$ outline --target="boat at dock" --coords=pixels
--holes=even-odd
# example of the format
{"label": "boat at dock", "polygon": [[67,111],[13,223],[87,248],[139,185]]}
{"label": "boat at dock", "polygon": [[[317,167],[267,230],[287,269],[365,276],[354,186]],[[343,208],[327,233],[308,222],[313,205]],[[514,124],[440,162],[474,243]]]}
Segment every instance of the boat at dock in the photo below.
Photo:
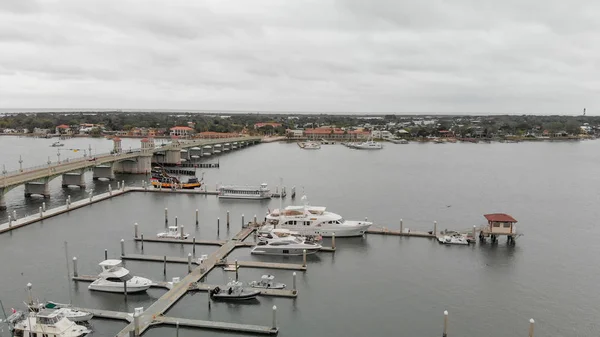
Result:
{"label": "boat at dock", "polygon": [[321,149],[321,144],[317,142],[313,142],[309,141],[310,142],[302,142],[298,143],[299,147],[308,150],[312,150]]}
{"label": "boat at dock", "polygon": [[52,143],[51,147],[60,147],[64,146],[64,144],[60,142],[55,142],[53,143]]}
{"label": "boat at dock", "polygon": [[259,186],[220,186],[218,190],[218,198],[223,199],[252,199],[256,200],[265,199],[270,199],[271,197],[270,189],[269,189],[267,183],[263,183]]}
{"label": "boat at dock", "polygon": [[468,245],[470,244],[470,240],[465,236],[458,233],[448,233],[448,234],[440,236],[437,237],[439,244],[460,245]]}
{"label": "boat at dock", "polygon": [[318,242],[322,241],[322,237],[319,235],[302,235],[298,232],[282,228],[274,228],[268,233],[259,233],[258,240],[261,241],[267,241],[273,239],[282,238],[292,236],[300,237],[304,239],[308,242]]}
{"label": "boat at dock", "polygon": [[72,309],[70,304],[61,304],[50,301],[45,302],[47,303],[39,303],[39,302],[34,305],[28,305],[30,311],[38,312],[44,310],[60,310],[63,315],[69,320],[75,322],[87,322],[93,318],[93,313]]}
{"label": "boat at dock", "polygon": [[124,283],[126,283],[128,293],[133,293],[146,291],[152,284],[151,280],[137,276],[132,276],[129,271],[122,266],[122,260],[105,260],[99,264],[102,270],[97,279],[88,286],[88,289],[93,290],[106,292],[121,293],[125,293]]}
{"label": "boat at dock", "polygon": [[259,234],[267,234],[276,228],[283,228],[298,232],[303,235],[319,235],[323,237],[331,237],[334,232],[336,237],[341,237],[362,236],[373,223],[366,221],[357,221],[345,220],[341,215],[327,211],[326,207],[318,206],[309,206],[307,197],[303,195],[302,200],[305,204],[301,206],[287,206],[284,210],[277,209],[270,211],[266,216],[266,221],[264,226],[259,230]]}
{"label": "boat at dock", "polygon": [[59,310],[44,309],[37,312],[33,311],[27,313],[21,312],[15,312],[5,320],[9,326],[11,332],[11,336],[18,337],[45,336],[60,337],[78,337],[86,335],[92,331],[85,326],[79,325],[65,317],[63,312]]}
{"label": "boat at dock", "polygon": [[384,147],[381,143],[373,141],[370,137],[367,141],[359,143],[350,143],[346,144],[346,146],[354,149],[371,150],[376,150],[381,149]]}
{"label": "boat at dock", "polygon": [[405,139],[390,139],[390,143],[391,142],[395,144],[409,144],[409,141]]}
{"label": "boat at dock", "polygon": [[307,242],[304,238],[292,236],[258,241],[256,245],[252,249],[250,253],[252,254],[265,255],[292,256],[298,256],[303,255],[305,250],[307,255],[317,253],[322,247],[320,244],[312,242]]}
{"label": "boat at dock", "polygon": [[167,232],[162,232],[157,234],[157,238],[162,238],[179,239],[183,240],[187,239],[189,237],[189,233],[185,233],[181,234],[178,226],[169,226]]}
{"label": "boat at dock", "polygon": [[193,189],[198,188],[202,186],[202,180],[199,180],[196,176],[188,177],[186,181],[183,181],[179,178],[170,175],[161,167],[154,167],[151,172],[151,185],[155,188],[170,188]]}
{"label": "boat at dock", "polygon": [[231,281],[225,286],[224,290],[219,287],[216,287],[210,291],[210,297],[214,300],[239,301],[253,300],[260,294],[259,290],[250,289],[243,287],[242,283],[238,281]]}
{"label": "boat at dock", "polygon": [[262,275],[261,280],[259,281],[253,281],[249,283],[249,286],[254,288],[273,289],[283,289],[287,286],[283,283],[280,283],[274,282],[274,276],[272,275]]}

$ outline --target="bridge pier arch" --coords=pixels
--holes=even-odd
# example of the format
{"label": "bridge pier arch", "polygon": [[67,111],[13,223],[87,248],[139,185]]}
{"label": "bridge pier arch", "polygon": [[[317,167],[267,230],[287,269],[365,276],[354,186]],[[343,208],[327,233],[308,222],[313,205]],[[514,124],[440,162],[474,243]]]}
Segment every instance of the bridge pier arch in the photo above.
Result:
{"label": "bridge pier arch", "polygon": [[93,167],[93,179],[94,181],[98,180],[102,178],[110,180],[115,180],[115,175],[114,168],[112,163],[108,163],[110,164],[101,165]]}
{"label": "bridge pier arch", "polygon": [[81,188],[85,188],[84,171],[82,170],[83,171],[75,172],[70,172],[62,174],[62,186],[63,188],[67,188],[69,186],[78,186]]}
{"label": "bridge pier arch", "polygon": [[6,204],[5,195],[8,191],[8,189],[6,188],[0,188],[0,210],[6,210],[7,208]]}
{"label": "bridge pier arch", "polygon": [[48,198],[50,197],[49,186],[48,181],[45,181],[41,182],[28,182],[24,184],[24,193],[25,197],[30,197],[33,195],[40,195],[44,197],[44,198]]}

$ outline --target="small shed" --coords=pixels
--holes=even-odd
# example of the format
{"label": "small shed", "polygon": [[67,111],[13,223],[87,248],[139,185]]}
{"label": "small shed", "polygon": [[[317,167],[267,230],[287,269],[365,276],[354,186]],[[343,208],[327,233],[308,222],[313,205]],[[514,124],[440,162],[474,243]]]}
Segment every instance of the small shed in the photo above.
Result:
{"label": "small shed", "polygon": [[484,217],[488,220],[489,230],[488,228],[490,234],[505,234],[503,235],[512,234],[516,234],[516,226],[517,220],[511,216],[507,214],[501,213],[494,213],[492,214],[485,214]]}

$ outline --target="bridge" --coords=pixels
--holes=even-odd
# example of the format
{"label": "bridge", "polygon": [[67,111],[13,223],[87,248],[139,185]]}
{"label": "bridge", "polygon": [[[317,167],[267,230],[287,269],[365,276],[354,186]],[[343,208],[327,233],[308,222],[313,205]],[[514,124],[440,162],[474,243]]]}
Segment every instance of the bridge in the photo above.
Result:
{"label": "bridge", "polygon": [[171,143],[156,147],[152,138],[145,138],[141,140],[141,148],[125,151],[121,149],[120,139],[115,138],[113,152],[75,159],[53,162],[43,165],[11,171],[3,171],[0,180],[0,210],[6,209],[5,196],[9,191],[21,185],[25,185],[25,197],[40,195],[46,198],[50,197],[48,183],[58,176],[62,176],[62,187],[75,186],[85,188],[84,173],[92,169],[94,180],[102,179],[115,180],[115,173],[148,174],[151,170],[153,162],[164,164],[177,164],[183,161],[234,150],[261,142],[261,137],[241,137],[234,138],[183,140],[175,140]]}

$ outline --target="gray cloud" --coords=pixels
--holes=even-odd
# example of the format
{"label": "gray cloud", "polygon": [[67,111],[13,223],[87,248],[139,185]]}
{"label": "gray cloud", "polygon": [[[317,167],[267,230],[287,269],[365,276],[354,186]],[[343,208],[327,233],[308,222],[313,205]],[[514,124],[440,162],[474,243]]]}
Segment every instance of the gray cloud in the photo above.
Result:
{"label": "gray cloud", "polygon": [[459,0],[450,2],[438,0],[414,1],[355,0],[285,1],[258,0],[249,5],[245,1],[69,0],[2,0],[0,7],[0,108],[98,108],[209,109],[265,111],[410,112],[579,113],[584,106],[593,114],[600,99],[597,94],[600,87],[598,62],[600,22],[593,17],[600,9],[600,3],[592,1],[493,1]]}

